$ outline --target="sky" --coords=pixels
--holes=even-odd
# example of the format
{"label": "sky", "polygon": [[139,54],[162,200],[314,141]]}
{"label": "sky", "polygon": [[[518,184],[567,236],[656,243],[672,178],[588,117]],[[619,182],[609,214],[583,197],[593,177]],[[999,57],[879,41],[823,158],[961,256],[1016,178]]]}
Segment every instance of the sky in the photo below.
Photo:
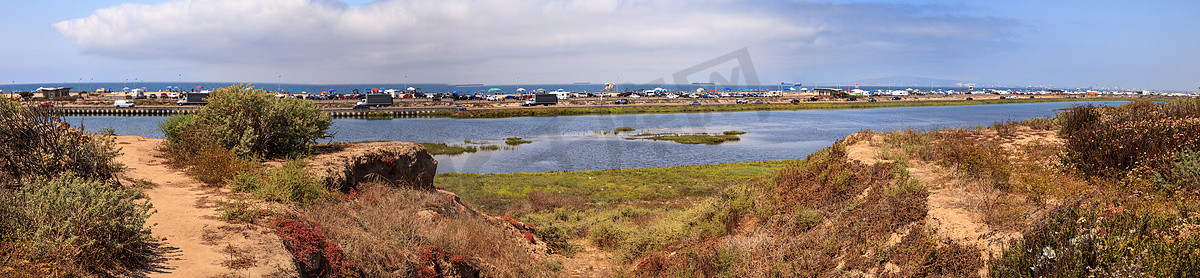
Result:
{"label": "sky", "polygon": [[[1138,1],[959,1],[615,0],[159,0],[0,0],[0,81],[4,83],[157,81],[274,82],[317,84],[380,83],[449,83],[534,84],[588,82],[643,83],[665,78],[731,52],[746,49],[760,83],[850,84],[857,80],[901,76],[911,76],[1009,86],[1104,87],[1195,91],[1200,84],[1200,13],[1200,0]],[[728,76],[734,63],[717,70]]]}

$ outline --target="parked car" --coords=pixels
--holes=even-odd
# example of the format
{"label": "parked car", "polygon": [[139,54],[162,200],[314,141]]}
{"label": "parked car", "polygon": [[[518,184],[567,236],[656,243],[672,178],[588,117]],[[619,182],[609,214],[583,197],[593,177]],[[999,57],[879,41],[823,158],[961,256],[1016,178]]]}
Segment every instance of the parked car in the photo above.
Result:
{"label": "parked car", "polygon": [[616,104],[629,104],[629,103],[628,99],[619,99],[614,102]]}
{"label": "parked car", "polygon": [[808,101],[816,101],[820,100],[816,97],[811,97],[806,100]]}
{"label": "parked car", "polygon": [[800,103],[800,100],[796,99],[792,99],[790,102],[793,104],[797,104]]}
{"label": "parked car", "polygon": [[967,97],[966,100],[973,100],[973,98],[971,97]]}
{"label": "parked car", "polygon": [[168,94],[168,97],[171,98],[178,98],[179,96],[179,94],[177,93],[172,93]]}
{"label": "parked car", "polygon": [[740,99],[740,98],[735,100],[735,103],[740,104],[744,104],[749,103],[749,101],[745,99]]}
{"label": "parked car", "polygon": [[678,95],[674,94],[668,94],[665,96],[669,99],[673,99],[678,98]]}
{"label": "parked car", "polygon": [[129,108],[130,107],[134,107],[135,105],[132,101],[126,100],[115,100],[114,102],[114,106],[117,107],[125,107]]}
{"label": "parked car", "polygon": [[870,98],[869,97],[868,102],[875,102],[878,101],[874,98]]}
{"label": "parked car", "polygon": [[361,104],[356,104],[350,109],[370,109],[370,107],[369,105]]}
{"label": "parked car", "polygon": [[752,104],[763,104],[765,103],[760,100],[755,100],[750,103]]}
{"label": "parked car", "polygon": [[51,103],[47,102],[43,102],[38,104],[38,107],[53,107],[55,106]]}
{"label": "parked car", "polygon": [[901,100],[901,98],[897,96],[893,97],[892,96],[892,100]]}
{"label": "parked car", "polygon": [[466,109],[466,107],[460,106],[456,106],[452,108],[455,111],[465,111]]}
{"label": "parked car", "polygon": [[858,99],[855,97],[850,97],[845,100],[847,101],[855,101]]}
{"label": "parked car", "polygon": [[697,106],[701,105],[701,103],[697,101],[693,101],[688,104],[689,105],[693,106]]}

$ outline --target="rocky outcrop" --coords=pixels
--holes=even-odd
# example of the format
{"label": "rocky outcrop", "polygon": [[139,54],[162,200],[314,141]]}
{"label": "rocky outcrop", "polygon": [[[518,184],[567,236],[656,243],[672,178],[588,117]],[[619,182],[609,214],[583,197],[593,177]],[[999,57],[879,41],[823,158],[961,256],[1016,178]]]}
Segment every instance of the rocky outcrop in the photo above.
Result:
{"label": "rocky outcrop", "polygon": [[340,151],[315,155],[308,160],[310,171],[325,180],[329,187],[347,191],[364,182],[380,182],[395,186],[427,191],[436,191],[433,182],[438,162],[419,144],[407,142],[373,142],[351,144]]}

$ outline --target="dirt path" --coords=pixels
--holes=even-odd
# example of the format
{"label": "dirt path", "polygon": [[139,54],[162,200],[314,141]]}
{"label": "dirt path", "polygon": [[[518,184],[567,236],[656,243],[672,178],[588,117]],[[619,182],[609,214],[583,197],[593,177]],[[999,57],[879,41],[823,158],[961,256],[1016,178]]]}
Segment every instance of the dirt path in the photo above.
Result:
{"label": "dirt path", "polygon": [[611,254],[597,248],[587,240],[583,239],[570,240],[572,244],[582,247],[582,249],[572,257],[568,258],[564,257],[558,257],[563,263],[564,269],[558,273],[564,277],[607,277],[612,276],[613,270],[609,264]]}
{"label": "dirt path", "polygon": [[131,277],[296,277],[294,264],[279,238],[254,225],[227,223],[218,219],[219,211],[214,202],[224,199],[218,191],[202,187],[201,183],[186,176],[181,171],[168,167],[155,149],[162,140],[131,136],[117,136],[117,143],[123,154],[116,159],[126,167],[124,174],[127,183],[138,181],[150,182],[152,186],[143,190],[156,211],[146,222],[151,226],[153,236],[162,239],[158,248],[158,258],[151,268],[132,272]]}

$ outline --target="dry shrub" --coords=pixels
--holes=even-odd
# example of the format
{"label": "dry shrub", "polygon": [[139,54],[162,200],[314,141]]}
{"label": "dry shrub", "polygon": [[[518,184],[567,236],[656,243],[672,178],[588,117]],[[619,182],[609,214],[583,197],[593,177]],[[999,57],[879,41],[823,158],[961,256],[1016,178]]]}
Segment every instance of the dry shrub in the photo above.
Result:
{"label": "dry shrub", "polygon": [[255,170],[259,166],[249,159],[239,156],[230,150],[213,144],[202,146],[199,153],[190,159],[183,162],[190,166],[188,173],[196,179],[209,185],[218,186],[224,185],[229,180],[241,173]]}
{"label": "dry shrub", "polygon": [[[843,141],[839,143],[815,153],[797,165],[779,172],[773,185],[748,197],[726,196],[720,200],[730,203],[747,202],[749,208],[734,211],[732,223],[746,223],[761,218],[763,222],[746,232],[736,232],[720,238],[687,238],[658,252],[653,253],[636,266],[634,275],[652,277],[687,276],[767,276],[806,277],[835,275],[841,263],[841,271],[878,271],[888,262],[906,266],[910,276],[935,275],[951,275],[976,272],[982,265],[978,249],[951,244],[935,244],[925,233],[926,202],[929,193],[895,163],[878,163],[870,166],[846,160]],[[753,237],[760,234],[776,239],[770,241],[760,240],[744,248],[717,247],[716,242],[733,237]],[[910,237],[923,237],[918,240],[909,239],[888,249],[880,244],[893,234],[904,229],[911,229]],[[924,135],[912,133],[901,139],[913,142],[925,141]],[[769,211],[764,219],[754,212]],[[742,231],[735,224],[730,231]]]}
{"label": "dry shrub", "polygon": [[[314,223],[317,230],[339,245],[345,252],[345,258],[361,275],[371,277],[408,277],[428,275],[455,275],[476,272],[487,277],[524,277],[540,275],[541,267],[531,259],[531,253],[522,247],[524,238],[510,233],[501,226],[508,224],[484,220],[482,215],[454,208],[456,202],[447,195],[373,184],[362,184],[357,197],[341,202],[319,202],[306,209],[302,216]],[[434,212],[432,219],[418,216],[420,211]]]}
{"label": "dry shrub", "polygon": [[1052,130],[1057,127],[1056,123],[1051,119],[1040,117],[1035,117],[1022,122],[1022,125],[1028,126],[1032,129],[1037,130]]}
{"label": "dry shrub", "polygon": [[65,172],[71,172],[80,177],[106,182],[115,181],[115,174],[121,170],[121,165],[113,161],[120,151],[116,148],[111,136],[89,134],[73,128],[50,110],[26,106],[0,97],[0,187],[9,188],[21,183],[42,179],[53,178]]}
{"label": "dry shrub", "polygon": [[1008,158],[1010,154],[996,142],[986,139],[979,131],[959,130],[947,130],[936,133],[937,139],[933,141],[931,145],[923,150],[918,155],[922,160],[938,162],[941,166],[954,167],[957,172],[975,180],[987,182],[993,187],[1006,191],[1010,190],[1010,177],[1012,173],[1012,165]]}
{"label": "dry shrub", "polygon": [[1015,121],[1011,119],[993,123],[989,128],[995,132],[999,136],[1003,138],[1009,138],[1014,136],[1018,130],[1023,124],[1023,122]]}
{"label": "dry shrub", "polygon": [[933,236],[933,232],[922,228],[924,225],[914,227],[896,246],[883,250],[883,255],[891,259],[901,270],[897,277],[969,277],[974,275],[983,265],[978,249],[952,242],[939,243]]}
{"label": "dry shrub", "polygon": [[1076,107],[1060,115],[1060,122],[1064,122],[1064,126],[1060,134],[1067,138],[1064,161],[1085,175],[1115,178],[1121,177],[1128,171],[1136,167],[1146,167],[1152,169],[1168,169],[1175,151],[1189,149],[1200,149],[1200,110],[1196,109],[1198,100],[1190,100],[1161,104],[1147,102],[1134,102],[1118,107]]}
{"label": "dry shrub", "polygon": [[526,203],[529,207],[529,211],[532,212],[547,210],[551,210],[563,207],[576,208],[583,207],[587,203],[583,199],[577,196],[539,192],[529,192],[526,197]]}

